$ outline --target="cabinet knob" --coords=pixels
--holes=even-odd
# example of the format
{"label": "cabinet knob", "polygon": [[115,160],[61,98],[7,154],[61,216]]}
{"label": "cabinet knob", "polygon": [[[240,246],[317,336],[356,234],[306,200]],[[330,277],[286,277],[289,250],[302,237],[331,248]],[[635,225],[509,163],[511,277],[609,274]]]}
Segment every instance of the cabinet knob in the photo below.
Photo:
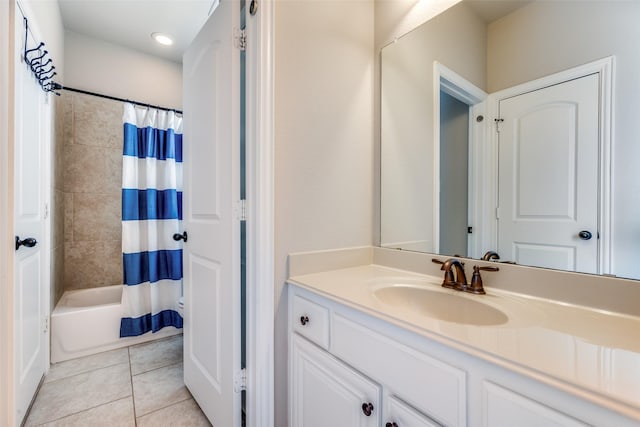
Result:
{"label": "cabinet knob", "polygon": [[363,403],[362,406],[363,413],[367,416],[371,416],[373,412],[374,408],[373,404],[369,402],[370,403]]}
{"label": "cabinet knob", "polygon": [[385,425],[385,427],[398,427],[398,424],[394,422],[387,422]]}
{"label": "cabinet knob", "polygon": [[300,317],[300,322],[303,326],[309,323],[309,317],[305,315],[304,315]]}

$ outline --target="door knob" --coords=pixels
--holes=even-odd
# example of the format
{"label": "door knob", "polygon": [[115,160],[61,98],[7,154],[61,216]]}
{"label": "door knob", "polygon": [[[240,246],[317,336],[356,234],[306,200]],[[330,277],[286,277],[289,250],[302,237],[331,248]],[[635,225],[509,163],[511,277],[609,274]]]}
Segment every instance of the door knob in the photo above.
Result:
{"label": "door knob", "polygon": [[38,241],[34,238],[27,238],[23,240],[20,240],[19,236],[15,236],[15,250],[17,250],[22,246],[28,247],[32,247],[36,246],[37,242]]}
{"label": "door knob", "polygon": [[183,240],[186,244],[188,237],[187,232],[185,231],[181,234],[177,233],[173,234],[173,240],[178,241]]}
{"label": "door knob", "polygon": [[592,233],[586,230],[583,230],[578,233],[579,238],[583,240],[590,240],[592,237]]}
{"label": "door knob", "polygon": [[371,416],[373,412],[374,408],[373,404],[369,402],[370,403],[363,403],[362,405],[362,409],[363,413],[367,416]]}

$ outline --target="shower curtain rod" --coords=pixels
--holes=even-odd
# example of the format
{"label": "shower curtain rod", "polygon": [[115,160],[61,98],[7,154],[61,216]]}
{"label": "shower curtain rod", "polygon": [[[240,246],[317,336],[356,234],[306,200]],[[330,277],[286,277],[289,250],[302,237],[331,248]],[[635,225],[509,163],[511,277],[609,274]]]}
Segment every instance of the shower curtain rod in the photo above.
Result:
{"label": "shower curtain rod", "polygon": [[60,90],[60,89],[74,92],[98,97],[117,101],[126,102],[136,105],[141,106],[167,111],[173,111],[179,114],[184,113],[180,110],[158,106],[145,103],[117,97],[97,93],[74,88],[63,86],[58,83],[54,83],[53,90]]}

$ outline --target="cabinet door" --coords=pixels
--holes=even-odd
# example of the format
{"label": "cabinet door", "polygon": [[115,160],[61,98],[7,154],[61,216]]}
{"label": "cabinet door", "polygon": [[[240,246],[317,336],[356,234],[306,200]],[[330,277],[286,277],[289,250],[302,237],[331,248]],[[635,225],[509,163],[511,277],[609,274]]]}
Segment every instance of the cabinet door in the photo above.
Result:
{"label": "cabinet door", "polygon": [[380,413],[380,387],[335,358],[298,335],[293,334],[291,338],[291,352],[290,423],[291,427],[327,427],[332,426],[373,427],[379,425]]}
{"label": "cabinet door", "polygon": [[440,427],[441,425],[437,423],[401,400],[394,396],[385,396],[387,411],[382,425],[386,427]]}
{"label": "cabinet door", "polygon": [[525,427],[537,427],[541,426],[550,427],[558,426],[569,427],[583,427],[587,425],[565,414],[529,398],[497,385],[486,381],[483,385],[484,391],[485,420],[484,425],[488,427],[510,427],[514,426]]}

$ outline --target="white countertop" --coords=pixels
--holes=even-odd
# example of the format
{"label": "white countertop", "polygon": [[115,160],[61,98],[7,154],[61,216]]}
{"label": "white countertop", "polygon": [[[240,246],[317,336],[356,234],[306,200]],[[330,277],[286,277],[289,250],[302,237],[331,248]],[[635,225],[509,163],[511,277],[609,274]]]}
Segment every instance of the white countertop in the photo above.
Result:
{"label": "white countertop", "polygon": [[[566,383],[573,394],[577,390],[585,397],[640,420],[640,318],[555,302],[484,287],[488,295],[474,295],[446,289],[439,286],[443,278],[424,275],[371,264],[291,277],[288,282],[383,319],[450,346],[543,381],[553,380],[555,386]],[[375,290],[392,284],[408,284],[475,300],[495,308],[507,315],[508,321],[499,325],[479,326],[441,320],[430,316],[428,312],[414,309],[398,309],[376,297]]]}

